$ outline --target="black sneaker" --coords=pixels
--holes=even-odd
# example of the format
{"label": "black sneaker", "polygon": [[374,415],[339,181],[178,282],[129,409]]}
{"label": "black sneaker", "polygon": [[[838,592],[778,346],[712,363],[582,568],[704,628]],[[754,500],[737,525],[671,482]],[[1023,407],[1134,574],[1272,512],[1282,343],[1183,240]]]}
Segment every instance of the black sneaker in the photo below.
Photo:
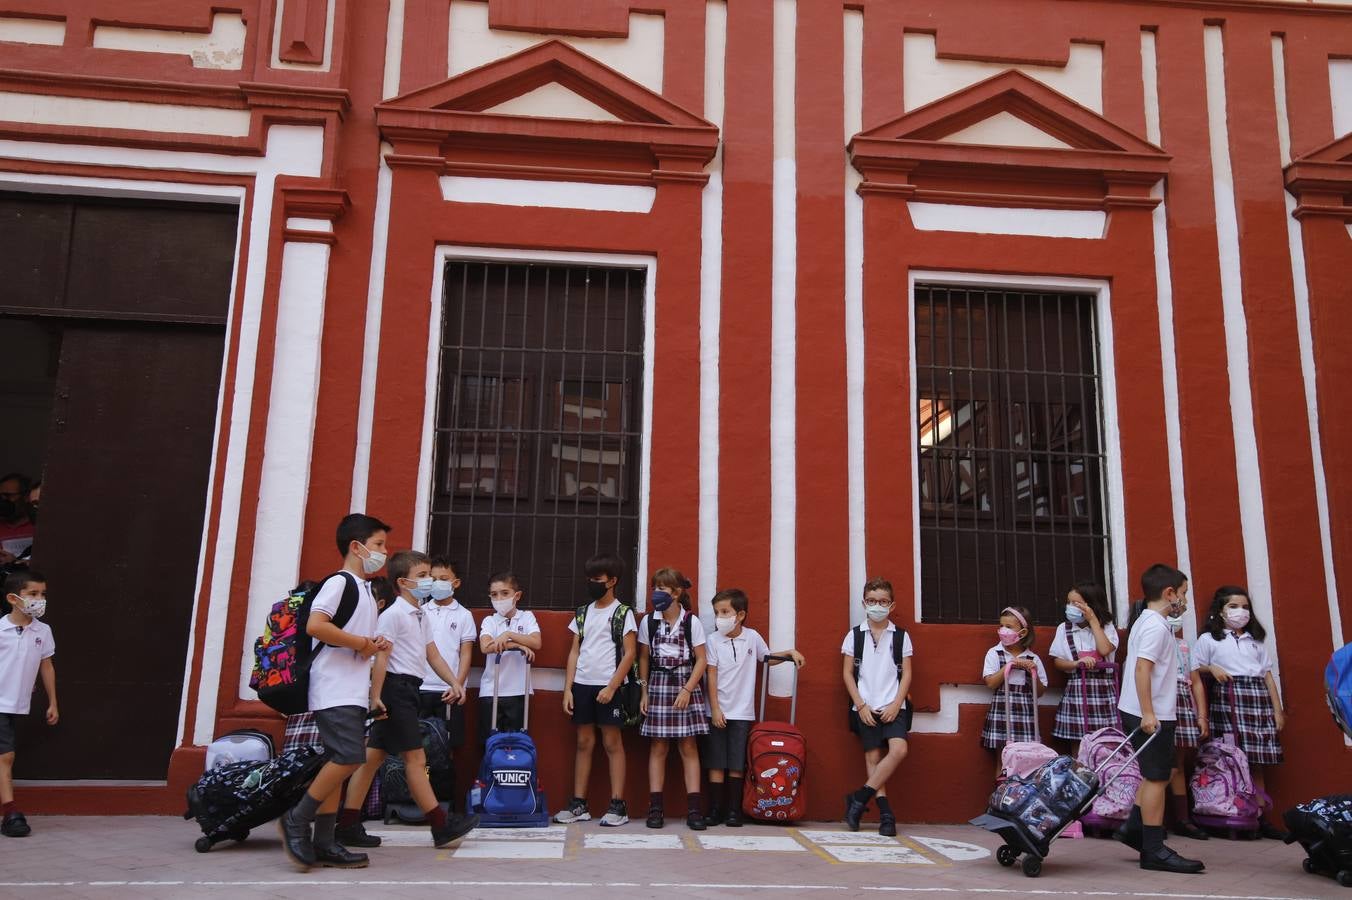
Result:
{"label": "black sneaker", "polygon": [[335,830],[335,839],[340,845],[365,848],[379,847],[382,842],[382,837],[368,834],[361,823],[349,826],[338,826]]}
{"label": "black sneaker", "polygon": [[845,796],[846,808],[844,818],[845,823],[848,829],[855,832],[859,831],[861,819],[867,807],[867,803],[858,801],[852,793]]}
{"label": "black sneaker", "polygon": [[1183,874],[1198,874],[1204,870],[1204,863],[1198,860],[1189,859],[1181,856],[1167,846],[1162,846],[1159,850],[1149,854],[1142,851],[1140,858],[1140,865],[1142,869]]}
{"label": "black sneaker", "polygon": [[733,828],[743,827],[743,823],[742,814],[738,808],[733,807],[728,810],[724,823],[726,827]]}
{"label": "black sneaker", "polygon": [[1139,853],[1143,851],[1143,831],[1140,826],[1132,827],[1129,820],[1118,827],[1113,834],[1114,838]]}
{"label": "black sneaker", "polygon": [[348,869],[363,868],[369,866],[369,857],[364,853],[355,853],[348,850],[340,844],[336,843],[326,847],[318,847],[314,848],[316,863],[323,867],[341,868]]}
{"label": "black sneaker", "polygon": [[654,829],[660,829],[664,827],[664,815],[663,810],[654,808],[649,811],[646,821],[646,827]]}
{"label": "black sneaker", "polygon": [[687,825],[690,830],[697,831],[701,831],[706,830],[706,822],[702,814],[698,811],[689,811],[687,818]]}
{"label": "black sneaker", "polygon": [[289,811],[278,818],[278,829],[281,836],[284,851],[293,864],[302,871],[307,871],[317,862],[312,840],[311,827],[309,823],[294,823]]}
{"label": "black sneaker", "polygon": [[714,827],[723,824],[726,818],[726,813],[720,808],[715,807],[710,809],[709,813],[705,818],[705,824],[709,827]]}
{"label": "black sneaker", "polygon": [[895,837],[897,834],[896,820],[894,814],[885,812],[880,814],[880,821],[878,833],[882,836]]}
{"label": "black sneaker", "polygon": [[4,816],[3,820],[0,824],[0,834],[9,837],[25,837],[31,835],[31,829],[22,813],[17,811],[12,811]]}
{"label": "black sneaker", "polygon": [[478,826],[480,819],[478,815],[467,816],[449,815],[445,827],[440,828],[432,827],[432,834],[434,845],[438,848],[443,848],[462,838],[471,831]]}

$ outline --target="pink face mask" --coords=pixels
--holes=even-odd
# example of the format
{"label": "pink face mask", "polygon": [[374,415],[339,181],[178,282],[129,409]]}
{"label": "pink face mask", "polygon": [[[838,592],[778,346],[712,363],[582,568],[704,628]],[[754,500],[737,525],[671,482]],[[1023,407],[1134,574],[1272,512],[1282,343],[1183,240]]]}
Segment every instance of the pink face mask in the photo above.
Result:
{"label": "pink face mask", "polygon": [[1224,610],[1224,617],[1227,624],[1232,628],[1237,630],[1242,629],[1249,623],[1251,616],[1248,609],[1240,607],[1232,607]]}
{"label": "pink face mask", "polygon": [[1020,635],[1018,631],[1007,627],[1002,626],[997,629],[997,635],[1001,644],[1005,646],[1011,646],[1018,643],[1020,639]]}

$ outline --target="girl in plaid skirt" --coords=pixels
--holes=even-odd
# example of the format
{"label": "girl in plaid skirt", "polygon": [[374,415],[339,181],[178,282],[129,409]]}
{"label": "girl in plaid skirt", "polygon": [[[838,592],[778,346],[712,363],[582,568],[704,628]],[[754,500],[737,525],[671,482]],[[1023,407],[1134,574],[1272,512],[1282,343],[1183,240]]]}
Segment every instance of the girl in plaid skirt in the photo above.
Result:
{"label": "girl in plaid skirt", "polygon": [[640,711],[644,716],[640,734],[651,738],[649,764],[650,808],[646,823],[649,828],[663,828],[663,784],[670,741],[677,740],[688,798],[687,825],[693,830],[705,830],[700,789],[700,764],[696,738],[709,732],[709,712],[702,685],[706,664],[705,632],[699,619],[687,609],[690,582],[676,569],[662,568],[651,579],[653,613],[644,618],[639,628],[640,655],[639,665],[642,690]]}
{"label": "girl in plaid skirt", "polygon": [[1190,648],[1183,632],[1183,617],[1166,617],[1174,635],[1178,650],[1177,714],[1175,732],[1176,763],[1169,787],[1170,812],[1173,819],[1172,829],[1175,833],[1195,839],[1208,840],[1209,834],[1192,822],[1188,793],[1187,758],[1209,734],[1206,696],[1200,675],[1192,669]]}
{"label": "girl in plaid skirt", "polygon": [[[1198,672],[1212,680],[1208,706],[1210,730],[1215,736],[1230,734],[1249,759],[1253,784],[1262,791],[1265,786],[1263,767],[1284,761],[1279,735],[1285,724],[1285,714],[1272,671],[1272,663],[1264,644],[1266,631],[1254,614],[1247,589],[1236,586],[1223,586],[1216,591],[1203,629],[1194,647],[1192,665]],[[1264,818],[1259,821],[1264,837],[1280,839],[1286,834]]]}
{"label": "girl in plaid skirt", "polygon": [[[1035,636],[1030,613],[1024,607],[1007,607],[1001,614],[997,631],[999,643],[986,652],[982,677],[994,693],[981,736],[982,743],[987,749],[998,750],[1007,742],[1036,741],[1036,712],[1031,677],[1037,677],[1044,687],[1047,683],[1047,676],[1041,659],[1031,651]],[[1002,773],[998,754],[995,767],[997,777]],[[1007,693],[1010,701],[1008,716],[1005,702]],[[1007,679],[1004,668],[1012,663]]]}
{"label": "girl in plaid skirt", "polygon": [[1068,741],[1079,741],[1084,735],[1106,727],[1121,728],[1117,708],[1118,694],[1115,656],[1118,646],[1118,636],[1104,587],[1093,582],[1080,582],[1067,593],[1066,621],[1058,625],[1049,652],[1057,669],[1070,675],[1056,717],[1053,736]]}

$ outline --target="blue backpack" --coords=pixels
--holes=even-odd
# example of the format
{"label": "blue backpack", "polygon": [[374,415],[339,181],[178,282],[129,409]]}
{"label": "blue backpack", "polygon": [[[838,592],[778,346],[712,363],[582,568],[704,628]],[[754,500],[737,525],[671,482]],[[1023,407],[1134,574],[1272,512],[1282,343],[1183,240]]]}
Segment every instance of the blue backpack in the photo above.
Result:
{"label": "blue backpack", "polygon": [[1326,692],[1326,700],[1335,722],[1346,735],[1352,738],[1352,644],[1347,644],[1334,652],[1325,670]]}
{"label": "blue backpack", "polygon": [[[545,827],[549,821],[546,797],[539,783],[536,746],[525,730],[529,722],[530,685],[528,679],[524,702],[523,731],[493,731],[488,738],[478,775],[468,794],[466,806],[469,812],[480,816],[480,827]],[[491,723],[497,726],[497,677],[495,677]],[[501,673],[500,657],[496,675]]]}

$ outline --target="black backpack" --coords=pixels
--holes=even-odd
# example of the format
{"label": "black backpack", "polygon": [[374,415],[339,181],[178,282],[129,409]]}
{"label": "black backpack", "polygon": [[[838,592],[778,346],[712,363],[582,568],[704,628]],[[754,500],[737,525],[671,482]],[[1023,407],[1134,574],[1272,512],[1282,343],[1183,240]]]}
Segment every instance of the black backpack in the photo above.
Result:
{"label": "black backpack", "polygon": [[[904,628],[896,627],[892,641],[892,653],[899,683],[903,673],[904,659],[904,649],[906,633]],[[864,651],[865,632],[857,627],[853,630],[853,674],[857,685]],[[913,712],[911,701],[908,694],[897,717],[909,732],[911,728]],[[854,715],[853,705],[847,696],[847,711]]]}
{"label": "black backpack", "polygon": [[345,582],[338,608],[330,621],[342,629],[354,615],[360,598],[357,577],[347,572],[341,571],[326,578],[306,593],[297,605],[292,597],[273,606],[264,635],[256,644],[256,668],[263,668],[262,679],[256,688],[258,699],[287,716],[309,711],[309,697],[310,669],[317,654],[327,645],[313,642],[306,629],[315,598],[324,583],[334,577],[343,577]]}
{"label": "black backpack", "polygon": [[[616,692],[616,699],[620,701],[624,714],[623,727],[631,727],[639,723],[641,716],[639,710],[641,698],[641,689],[638,683],[638,663],[636,655],[630,671]],[[615,649],[615,666],[619,666],[623,658],[624,621],[627,615],[632,612],[631,608],[618,599],[610,617],[611,636]],[[585,621],[591,604],[584,604],[576,609],[575,618],[579,645],[584,635]]]}

